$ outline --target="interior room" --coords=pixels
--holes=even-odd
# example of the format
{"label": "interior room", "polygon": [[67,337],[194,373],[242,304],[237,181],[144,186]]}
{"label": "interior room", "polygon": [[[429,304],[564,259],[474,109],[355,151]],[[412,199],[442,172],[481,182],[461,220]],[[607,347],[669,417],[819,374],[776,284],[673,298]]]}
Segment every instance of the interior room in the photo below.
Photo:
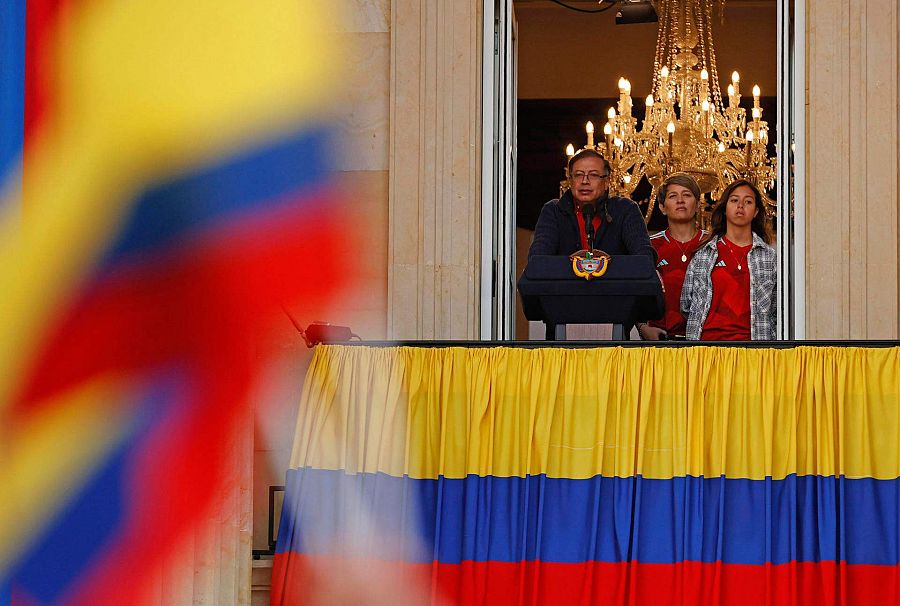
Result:
{"label": "interior room", "polygon": [[[588,120],[597,126],[598,138],[609,108],[616,105],[619,96],[618,81],[623,77],[630,81],[634,103],[634,115],[640,124],[644,117],[644,98],[651,90],[659,21],[617,24],[617,8],[602,10],[610,4],[587,0],[556,2],[552,0],[515,0],[517,55],[516,245],[517,259],[516,276],[521,274],[539,211],[546,202],[560,195],[560,181],[565,179],[566,146],[571,143],[577,149],[585,144],[585,126]],[[760,89],[759,105],[773,135],[777,126],[777,8],[775,0],[729,0],[712,13],[712,36],[723,98],[733,70],[738,72],[744,89],[740,104],[750,114],[754,102],[749,90],[755,83]],[[636,188],[632,197],[646,215],[650,186],[644,182]],[[528,326],[517,300],[516,339],[528,339]],[[647,225],[651,233],[665,228],[663,217],[654,212]],[[776,156],[775,136],[769,137],[768,156]]]}

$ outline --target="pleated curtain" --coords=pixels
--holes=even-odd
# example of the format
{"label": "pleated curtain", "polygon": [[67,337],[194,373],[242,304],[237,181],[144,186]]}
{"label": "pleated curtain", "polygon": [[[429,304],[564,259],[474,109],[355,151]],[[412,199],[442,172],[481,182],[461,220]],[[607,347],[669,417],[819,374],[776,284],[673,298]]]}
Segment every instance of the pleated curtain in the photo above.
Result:
{"label": "pleated curtain", "polygon": [[888,604],[900,603],[900,395],[900,349],[811,347],[767,349],[701,347],[564,349],[319,346],[305,380],[279,533],[272,592],[272,604],[316,603],[323,595],[362,593],[376,601],[401,595],[415,602],[481,604]]}

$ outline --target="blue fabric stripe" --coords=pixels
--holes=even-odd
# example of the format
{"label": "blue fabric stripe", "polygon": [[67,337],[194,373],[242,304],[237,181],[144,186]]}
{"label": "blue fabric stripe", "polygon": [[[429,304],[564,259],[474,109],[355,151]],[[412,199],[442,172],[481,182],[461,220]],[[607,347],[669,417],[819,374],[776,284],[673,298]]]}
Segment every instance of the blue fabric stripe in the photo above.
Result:
{"label": "blue fabric stripe", "polygon": [[[900,561],[900,480],[848,479],[843,477],[795,476],[774,480],[680,477],[669,480],[605,477],[576,480],[537,476],[506,478],[469,476],[464,479],[409,479],[380,474],[347,475],[340,471],[290,469],[278,537],[277,552],[328,553],[335,549],[333,538],[351,533],[368,555],[380,555],[378,531],[389,537],[419,538],[420,549],[408,548],[401,556],[409,561],[455,563],[465,560],[513,562],[535,560],[566,563],[639,561],[649,563],[693,561],[739,564],[834,561],[861,564],[897,565]],[[371,526],[360,526],[358,503],[364,504]]]}
{"label": "blue fabric stripe", "polygon": [[243,151],[202,169],[149,188],[136,200],[117,237],[108,249],[99,267],[104,268],[113,265],[123,257],[159,250],[204,231],[229,222],[237,223],[256,214],[284,206],[285,202],[298,203],[297,198],[285,199],[289,195],[301,196],[323,183],[330,160],[329,131],[323,128],[307,128],[265,146]]}
{"label": "blue fabric stripe", "polygon": [[0,184],[10,177],[10,171],[18,166],[23,146],[24,130],[25,37],[26,25],[26,0],[4,0],[0,5]]}
{"label": "blue fabric stripe", "polygon": [[10,570],[9,586],[24,590],[43,604],[63,603],[74,586],[105,554],[108,547],[114,543],[138,504],[129,501],[130,484],[140,480],[134,477],[135,458],[145,446],[145,440],[167,416],[179,413],[174,405],[186,385],[179,372],[171,371],[150,379],[136,406],[137,412],[129,422],[129,433],[89,475],[84,485],[77,487],[61,511],[35,539],[34,543],[21,554]]}

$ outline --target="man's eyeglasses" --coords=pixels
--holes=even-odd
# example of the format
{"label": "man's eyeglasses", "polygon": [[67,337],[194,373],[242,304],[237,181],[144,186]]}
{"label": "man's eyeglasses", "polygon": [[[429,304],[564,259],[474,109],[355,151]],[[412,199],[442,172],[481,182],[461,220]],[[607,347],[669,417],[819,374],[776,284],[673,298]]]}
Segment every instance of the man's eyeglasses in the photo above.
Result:
{"label": "man's eyeglasses", "polygon": [[573,174],[573,178],[575,182],[582,182],[586,179],[590,182],[598,182],[605,179],[610,175],[606,174],[602,175],[596,172],[591,172],[587,173],[583,171],[578,171]]}

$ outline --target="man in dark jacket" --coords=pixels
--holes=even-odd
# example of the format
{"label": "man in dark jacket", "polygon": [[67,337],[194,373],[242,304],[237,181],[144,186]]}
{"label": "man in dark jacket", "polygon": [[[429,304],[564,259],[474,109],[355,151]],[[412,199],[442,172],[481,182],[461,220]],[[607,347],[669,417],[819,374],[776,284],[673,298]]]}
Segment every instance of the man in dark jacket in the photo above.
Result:
{"label": "man in dark jacket", "polygon": [[581,211],[584,204],[591,204],[595,206],[593,248],[601,250],[611,255],[646,255],[655,261],[656,255],[650,241],[640,210],[634,202],[626,198],[608,195],[610,171],[609,163],[597,152],[587,149],[573,156],[569,161],[570,189],[559,199],[551,200],[544,205],[538,219],[528,257],[535,255],[569,255],[586,248],[586,230]]}

